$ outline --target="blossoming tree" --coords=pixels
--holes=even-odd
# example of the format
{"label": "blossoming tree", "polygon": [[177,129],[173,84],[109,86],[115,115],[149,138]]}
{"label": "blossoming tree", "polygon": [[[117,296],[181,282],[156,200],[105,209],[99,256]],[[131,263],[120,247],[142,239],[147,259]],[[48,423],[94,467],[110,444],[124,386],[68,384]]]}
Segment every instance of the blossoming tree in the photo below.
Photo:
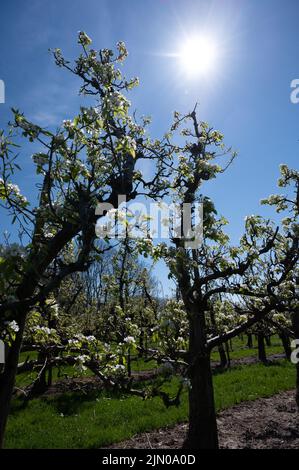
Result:
{"label": "blossoming tree", "polygon": [[[169,170],[162,166],[165,153],[163,141],[150,139],[146,131],[147,118],[138,123],[129,113],[130,103],[124,94],[139,83],[137,79],[126,80],[122,75],[119,66],[127,56],[125,45],[121,42],[117,44],[117,52],[106,49],[98,51],[91,48],[91,39],[82,31],[77,38],[82,51],[73,64],[65,59],[60,49],[54,49],[53,54],[57,65],[67,70],[81,80],[80,93],[94,99],[94,106],[82,107],[74,119],[64,121],[57,131],[53,132],[29,121],[19,110],[13,110],[13,120],[7,132],[0,132],[0,156],[1,162],[0,201],[26,238],[26,256],[1,258],[1,286],[9,286],[1,291],[0,319],[3,329],[16,322],[18,331],[14,331],[13,341],[7,349],[5,366],[0,376],[0,446],[2,443],[26,320],[29,311],[39,302],[45,300],[54,289],[58,288],[63,279],[75,272],[85,270],[88,266],[96,237],[95,225],[100,216],[94,211],[99,203],[118,207],[118,195],[125,195],[128,201],[134,198],[139,192],[155,197],[165,191],[164,177],[169,174]],[[41,149],[32,156],[39,183],[38,203],[28,201],[14,182],[14,176],[19,167],[16,161],[17,148],[13,137],[17,134]],[[156,169],[151,180],[145,179],[140,169],[144,160],[150,160]],[[70,261],[61,255],[65,247],[75,239],[77,248]],[[57,267],[50,277],[46,273],[55,261]]]}
{"label": "blossoming tree", "polygon": [[[223,144],[223,136],[198,120],[195,111],[186,116],[181,116],[176,112],[173,129],[177,129],[184,123],[182,134],[189,137],[187,142],[176,145],[176,152],[181,154],[173,171],[172,188],[174,192],[174,197],[181,205],[203,201],[203,244],[196,249],[188,249],[185,245],[188,235],[180,239],[174,232],[171,246],[161,244],[153,248],[153,255],[164,259],[168,265],[172,277],[177,281],[188,317],[189,327],[189,335],[188,350],[184,357],[188,365],[185,373],[190,384],[189,391],[189,429],[185,444],[185,448],[218,448],[217,428],[210,361],[210,353],[213,348],[241,333],[259,321],[263,320],[270,312],[285,310],[294,298],[294,274],[298,261],[298,214],[295,209],[293,218],[283,222],[281,228],[259,216],[248,216],[245,222],[245,231],[238,246],[232,246],[223,228],[227,221],[218,215],[212,201],[203,197],[200,193],[204,181],[213,179],[226,169],[234,155],[222,166],[215,163],[216,159],[223,158],[227,153]],[[228,299],[231,308],[239,314],[239,322],[229,331],[223,332],[215,330],[210,338],[208,334],[208,325],[211,312],[211,302],[217,295],[221,295],[223,300]],[[289,236],[291,223],[293,236]],[[292,227],[296,218],[296,230]]]}

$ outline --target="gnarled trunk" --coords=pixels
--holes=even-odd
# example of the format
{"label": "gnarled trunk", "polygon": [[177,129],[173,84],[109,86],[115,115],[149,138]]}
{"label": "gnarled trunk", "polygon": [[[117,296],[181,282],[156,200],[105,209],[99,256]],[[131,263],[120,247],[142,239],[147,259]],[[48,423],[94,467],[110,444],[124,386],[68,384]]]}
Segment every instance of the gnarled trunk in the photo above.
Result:
{"label": "gnarled trunk", "polygon": [[190,319],[189,354],[189,362],[190,366],[189,371],[190,388],[189,389],[189,427],[187,436],[183,447],[187,449],[218,449],[218,437],[213,388],[212,375],[210,363],[210,353],[206,346],[206,340],[204,312],[192,312]]}
{"label": "gnarled trunk", "polygon": [[[296,348],[299,344],[299,307],[297,307],[293,313],[292,316],[292,323],[295,339],[297,342]],[[296,367],[296,401],[298,409],[299,411],[299,362],[297,362]]]}
{"label": "gnarled trunk", "polygon": [[4,447],[3,446],[5,429],[9,412],[11,399],[13,392],[17,370],[19,357],[23,336],[26,320],[26,316],[24,313],[18,320],[19,331],[17,332],[15,340],[12,344],[7,353],[5,363],[4,370],[0,377],[0,448]]}

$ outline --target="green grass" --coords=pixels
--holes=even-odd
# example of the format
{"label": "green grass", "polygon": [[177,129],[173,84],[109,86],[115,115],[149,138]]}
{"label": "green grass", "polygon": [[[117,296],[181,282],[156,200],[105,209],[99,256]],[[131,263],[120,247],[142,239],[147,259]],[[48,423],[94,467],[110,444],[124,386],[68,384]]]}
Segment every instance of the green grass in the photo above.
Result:
{"label": "green grass", "polygon": [[[253,337],[253,348],[250,349],[246,347],[246,337],[244,336],[242,341],[240,338],[234,338],[232,342],[233,347],[233,351],[230,351],[229,353],[232,360],[240,359],[248,357],[253,357],[257,358],[258,356],[257,341],[255,337]],[[266,352],[267,356],[284,353],[284,352],[280,338],[275,334],[271,339],[271,346],[266,346]],[[213,350],[211,357],[212,361],[220,361],[218,350]]]}
{"label": "green grass", "polygon": [[132,371],[139,372],[143,371],[152,370],[158,368],[157,363],[157,362],[153,360],[149,361],[144,361],[144,359],[140,358],[136,359],[138,360],[133,360],[131,364],[132,368]]}
{"label": "green grass", "polygon": [[21,352],[19,358],[19,363],[20,363],[26,360],[27,358],[31,360],[37,359],[38,355],[37,351],[27,351],[25,352]]}
{"label": "green grass", "polygon": [[[187,419],[187,393],[183,394],[181,407],[166,409],[159,398],[144,401],[137,397],[111,396],[101,393],[89,395],[81,395],[70,393],[57,397],[31,400],[26,408],[22,408],[20,401],[15,400],[9,418],[6,439],[6,447],[11,448],[98,448],[130,437],[137,433],[181,422]],[[270,396],[282,390],[292,389],[295,385],[295,367],[286,361],[281,361],[274,365],[266,366],[259,364],[234,368],[222,374],[218,374],[214,376],[215,398],[217,410],[223,409],[246,400],[252,400],[258,397]],[[178,379],[173,379],[167,388],[175,394]]]}

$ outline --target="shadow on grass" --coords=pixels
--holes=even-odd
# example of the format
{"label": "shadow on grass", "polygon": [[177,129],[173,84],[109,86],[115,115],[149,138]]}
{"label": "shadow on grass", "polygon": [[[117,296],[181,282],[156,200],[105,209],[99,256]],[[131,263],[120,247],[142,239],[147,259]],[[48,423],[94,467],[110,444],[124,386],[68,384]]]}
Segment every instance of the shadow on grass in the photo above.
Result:
{"label": "shadow on grass", "polygon": [[79,409],[82,405],[82,403],[91,402],[99,398],[99,394],[95,392],[91,392],[87,394],[81,393],[66,393],[62,395],[52,398],[47,399],[51,404],[57,413],[62,414],[65,416],[70,416],[78,413]]}
{"label": "shadow on grass", "polygon": [[223,374],[232,371],[240,370],[244,368],[245,366],[247,367],[251,367],[256,365],[260,365],[266,367],[281,367],[281,361],[277,360],[267,360],[266,362],[258,361],[260,362],[245,365],[239,364],[241,365],[236,365],[228,367],[221,367],[220,365],[213,368],[212,372],[213,376],[215,376]]}

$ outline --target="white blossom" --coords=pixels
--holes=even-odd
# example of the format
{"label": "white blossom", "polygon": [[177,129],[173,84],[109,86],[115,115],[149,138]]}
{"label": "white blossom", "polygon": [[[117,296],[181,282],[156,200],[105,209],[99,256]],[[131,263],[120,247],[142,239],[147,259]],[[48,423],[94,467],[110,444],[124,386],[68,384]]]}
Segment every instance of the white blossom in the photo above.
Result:
{"label": "white blossom", "polygon": [[128,344],[134,344],[135,342],[135,338],[132,336],[128,336],[124,338],[124,342]]}
{"label": "white blossom", "polygon": [[15,320],[8,322],[7,323],[8,328],[16,333],[19,331],[19,327]]}

